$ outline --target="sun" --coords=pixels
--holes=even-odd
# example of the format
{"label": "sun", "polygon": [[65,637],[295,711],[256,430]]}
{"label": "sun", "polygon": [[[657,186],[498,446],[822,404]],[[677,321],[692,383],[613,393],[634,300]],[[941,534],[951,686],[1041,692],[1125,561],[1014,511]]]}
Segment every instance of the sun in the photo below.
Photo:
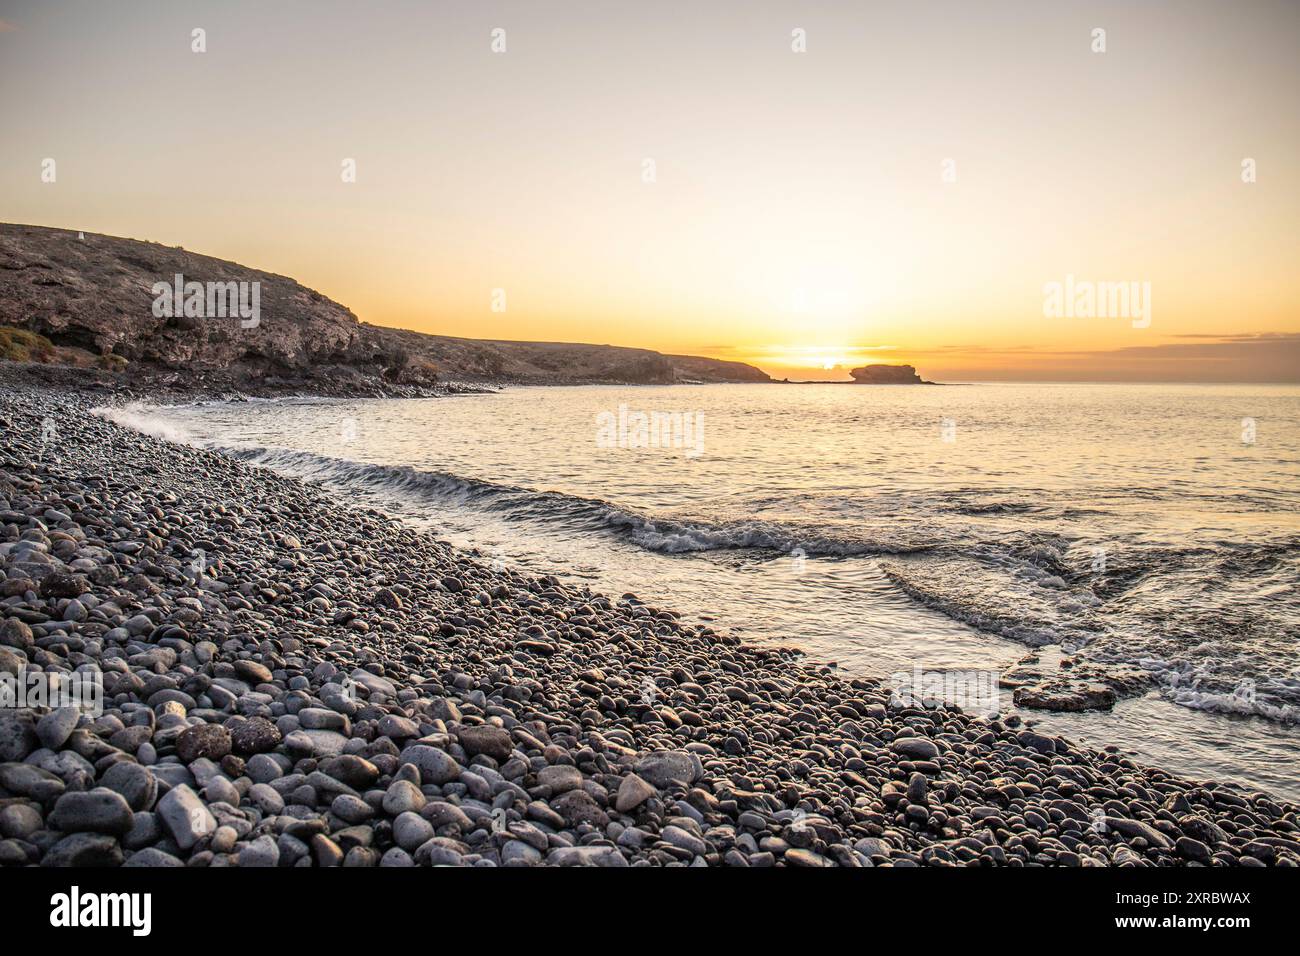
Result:
{"label": "sun", "polygon": [[787,349],[787,354],[793,359],[798,361],[807,368],[819,368],[824,371],[831,371],[837,368],[846,367],[851,363],[848,350],[842,346],[824,346],[798,347]]}

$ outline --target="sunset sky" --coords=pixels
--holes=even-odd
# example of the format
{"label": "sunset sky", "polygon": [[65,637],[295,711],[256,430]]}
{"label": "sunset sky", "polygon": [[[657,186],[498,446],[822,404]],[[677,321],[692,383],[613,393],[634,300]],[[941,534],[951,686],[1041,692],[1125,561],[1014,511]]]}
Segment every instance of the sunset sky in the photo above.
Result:
{"label": "sunset sky", "polygon": [[[1285,2],[998,3],[554,2],[83,2],[0,0],[0,219],[155,240],[291,276],[350,307],[363,321],[459,336],[610,343],[752,361],[776,376],[843,378],[854,364],[911,362],[929,379],[1157,379],[1294,381],[1300,378],[1300,42],[1300,4]],[[1151,283],[1151,320],[1044,316],[1044,284],[1075,280]],[[206,30],[206,53],[191,52],[193,28]],[[41,182],[43,159],[56,159],[57,181]],[[506,52],[492,52],[492,29],[505,29]],[[1254,159],[1257,182],[1242,182],[1242,160]],[[806,30],[806,53],[792,51],[793,30]],[[356,159],[356,183],[341,181],[346,158]],[[1093,52],[1093,29],[1105,29],[1106,52]],[[506,311],[492,311],[493,289],[505,290]]]}

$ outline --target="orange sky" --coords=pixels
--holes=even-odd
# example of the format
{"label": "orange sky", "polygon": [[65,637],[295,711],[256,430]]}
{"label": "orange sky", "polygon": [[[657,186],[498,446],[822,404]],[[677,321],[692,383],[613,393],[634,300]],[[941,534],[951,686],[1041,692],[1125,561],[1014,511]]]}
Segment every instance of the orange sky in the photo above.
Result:
{"label": "orange sky", "polygon": [[[423,3],[51,3],[0,2],[0,124],[0,219],[152,239],[296,277],[375,323],[471,337],[605,342],[752,361],[779,377],[847,378],[846,368],[874,361],[915,363],[926,378],[1297,380],[1300,325],[1299,5],[1284,2],[1054,3],[791,4]],[[1044,315],[1044,286],[1067,279],[1150,283],[1150,319]],[[57,181],[41,182],[43,159],[57,160]],[[206,30],[206,53],[191,51],[193,28]],[[1243,159],[1256,161],[1257,182],[1242,182]],[[490,49],[495,27],[506,30],[506,52]],[[344,159],[356,159],[356,182],[341,181]],[[806,31],[806,53],[791,50],[793,29]],[[1092,52],[1095,27],[1106,29],[1106,52]]]}

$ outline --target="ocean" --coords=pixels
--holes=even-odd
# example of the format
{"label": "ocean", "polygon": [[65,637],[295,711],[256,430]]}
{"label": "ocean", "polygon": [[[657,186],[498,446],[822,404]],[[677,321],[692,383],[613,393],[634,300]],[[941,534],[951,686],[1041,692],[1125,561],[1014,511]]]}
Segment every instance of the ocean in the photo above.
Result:
{"label": "ocean", "polygon": [[[1300,797],[1300,387],[1263,385],[977,384],[962,386],[765,385],[524,387],[426,400],[279,400],[117,410],[111,416],[147,431],[225,451],[250,463],[324,484],[344,499],[414,522],[489,562],[500,562],[637,599],[758,642],[798,646],[812,662],[897,685],[904,675],[945,675],[996,689],[1002,712],[1096,748],[1109,745],[1172,772]],[[1036,672],[1086,694],[1117,694],[1111,710],[1062,712],[1016,705],[1029,654]]]}

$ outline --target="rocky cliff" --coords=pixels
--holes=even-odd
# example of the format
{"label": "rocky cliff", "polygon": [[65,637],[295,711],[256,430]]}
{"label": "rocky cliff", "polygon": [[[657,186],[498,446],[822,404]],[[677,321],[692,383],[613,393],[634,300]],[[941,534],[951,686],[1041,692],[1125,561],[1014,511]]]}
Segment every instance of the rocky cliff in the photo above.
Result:
{"label": "rocky cliff", "polygon": [[[0,224],[0,357],[95,368],[137,380],[163,377],[179,385],[182,379],[211,387],[253,391],[276,387],[343,394],[398,393],[432,387],[435,382],[566,384],[590,382],[665,384],[680,381],[768,381],[765,373],[741,363],[663,354],[649,350],[602,345],[472,340],[384,328],[363,323],[346,307],[290,278],[156,243],[35,226]],[[214,318],[212,294],[217,289],[217,303],[255,304],[236,297],[257,283],[256,320],[231,313]],[[200,290],[191,310],[185,285],[180,296],[159,295],[179,275]]]}

